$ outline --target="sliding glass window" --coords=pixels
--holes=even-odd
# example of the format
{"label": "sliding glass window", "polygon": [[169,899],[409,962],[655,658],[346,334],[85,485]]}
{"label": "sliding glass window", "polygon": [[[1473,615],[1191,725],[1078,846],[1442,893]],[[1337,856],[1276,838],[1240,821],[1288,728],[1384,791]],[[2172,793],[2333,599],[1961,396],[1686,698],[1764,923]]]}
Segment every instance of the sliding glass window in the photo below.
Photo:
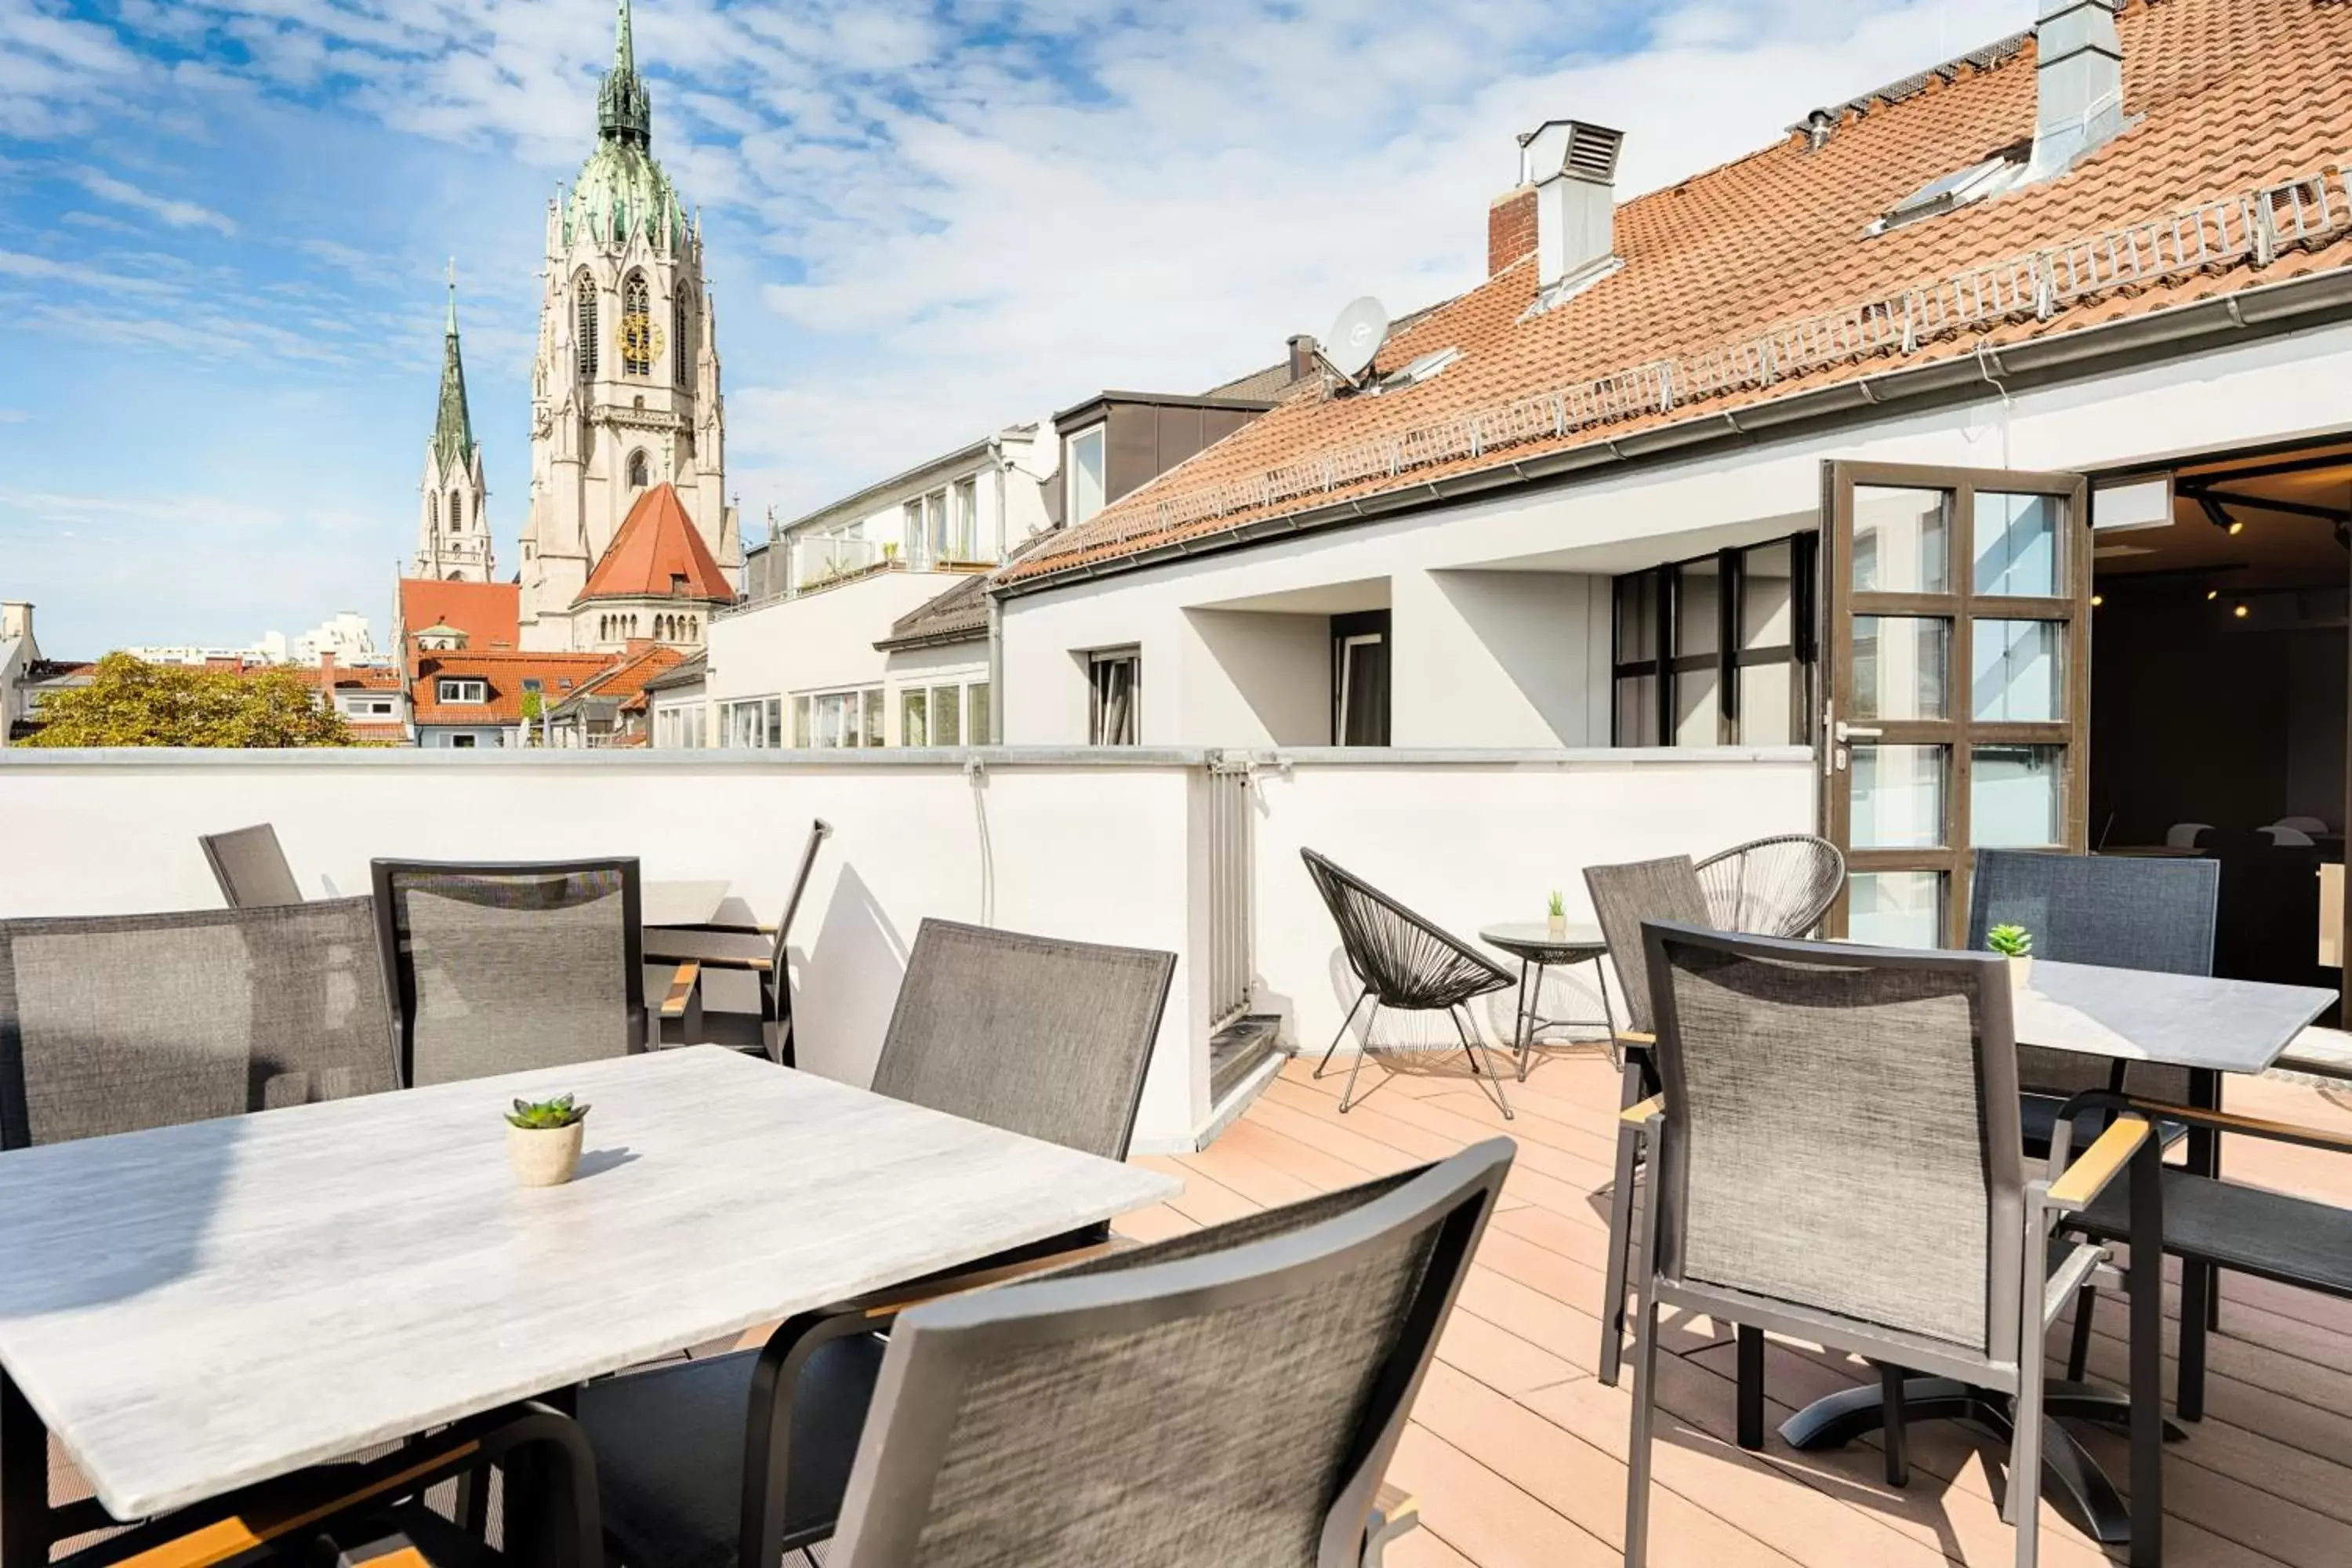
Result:
{"label": "sliding glass window", "polygon": [[1667,564],[1616,578],[1614,586],[1613,739],[1617,746],[1774,745],[1809,742],[1814,664],[1813,574],[1818,537],[1810,533]]}

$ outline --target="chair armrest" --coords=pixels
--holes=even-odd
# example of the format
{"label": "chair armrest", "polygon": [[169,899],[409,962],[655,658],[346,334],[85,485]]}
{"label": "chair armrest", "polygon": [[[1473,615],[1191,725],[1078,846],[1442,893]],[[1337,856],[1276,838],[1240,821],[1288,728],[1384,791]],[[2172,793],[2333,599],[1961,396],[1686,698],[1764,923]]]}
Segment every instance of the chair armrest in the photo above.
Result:
{"label": "chair armrest", "polygon": [[1614,1037],[1619,1042],[1645,1046],[1655,1046],[1656,1037],[1653,1033],[1626,1029],[1614,1031]]}
{"label": "chair armrest", "polygon": [[1663,1093],[1649,1098],[1622,1111],[1620,1119],[1622,1124],[1636,1127],[1645,1126],[1654,1118],[1662,1117],[1665,1110],[1665,1100]]}
{"label": "chair armrest", "polygon": [[2137,1111],[2156,1119],[2352,1154],[2352,1135],[2297,1124],[2254,1118],[2218,1110],[2186,1107],[2132,1097],[2129,1102]]}
{"label": "chair armrest", "polygon": [[1384,1568],[1386,1547],[1420,1525],[1420,1506],[1417,1498],[1392,1483],[1384,1481],[1379,1488],[1367,1522],[1361,1568]]}
{"label": "chair armrest", "polygon": [[660,1005],[659,1013],[663,1018],[683,1017],[698,983],[700,965],[697,961],[686,961],[674,973],[669,993]]}
{"label": "chair armrest", "polygon": [[863,1306],[864,1316],[869,1320],[891,1318],[929,1301],[1031,1277],[1129,1248],[1138,1244],[1116,1237],[1110,1241],[990,1268],[971,1270],[917,1283],[901,1291],[892,1292],[889,1300]]}
{"label": "chair armrest", "polygon": [[2126,1169],[2133,1156],[2155,1132],[2149,1121],[2138,1115],[2119,1116],[2047,1189],[2046,1202],[2053,1210],[2071,1211],[2089,1205],[2116,1176]]}
{"label": "chair armrest", "polygon": [[751,934],[773,937],[777,929],[773,924],[759,923],[747,923],[721,921],[713,921],[701,923],[689,929],[696,931],[724,934]]}
{"label": "chair armrest", "polygon": [[772,969],[772,960],[768,956],[749,957],[706,956],[693,962],[707,969],[744,970],[765,973]]}

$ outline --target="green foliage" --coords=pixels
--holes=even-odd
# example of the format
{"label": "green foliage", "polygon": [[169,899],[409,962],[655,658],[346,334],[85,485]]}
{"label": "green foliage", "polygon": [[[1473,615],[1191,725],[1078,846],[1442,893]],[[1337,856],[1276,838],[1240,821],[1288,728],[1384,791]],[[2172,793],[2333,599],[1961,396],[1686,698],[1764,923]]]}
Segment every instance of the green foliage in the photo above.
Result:
{"label": "green foliage", "polygon": [[316,682],[289,668],[271,668],[249,674],[187,666],[150,664],[118,652],[100,662],[89,686],[50,692],[38,710],[43,723],[21,743],[51,747],[163,747],[267,748],[346,746],[356,743],[341,714],[319,702]]}
{"label": "green foliage", "polygon": [[1565,918],[1565,908],[1563,896],[1560,890],[1555,889],[1550,892],[1548,906],[1548,916],[1557,919]]}
{"label": "green foliage", "polygon": [[583,1121],[592,1108],[587,1105],[575,1105],[573,1096],[568,1093],[548,1100],[529,1102],[518,1098],[513,1103],[514,1109],[505,1118],[511,1125],[528,1130],[559,1130]]}
{"label": "green foliage", "polygon": [[520,716],[526,721],[538,721],[544,711],[543,693],[534,690],[526,690],[520,697]]}
{"label": "green foliage", "polygon": [[1991,952],[2011,957],[2030,956],[2032,950],[2032,935],[2024,926],[2014,924],[1997,924],[1986,932],[1986,947]]}

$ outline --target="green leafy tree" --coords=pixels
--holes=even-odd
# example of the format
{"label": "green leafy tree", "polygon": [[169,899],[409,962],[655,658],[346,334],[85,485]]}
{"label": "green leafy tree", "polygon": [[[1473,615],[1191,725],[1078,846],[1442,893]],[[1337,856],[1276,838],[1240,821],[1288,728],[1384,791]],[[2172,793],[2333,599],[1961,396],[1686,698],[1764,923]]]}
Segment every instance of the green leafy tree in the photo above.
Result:
{"label": "green leafy tree", "polygon": [[341,714],[318,701],[317,685],[291,669],[273,668],[250,674],[186,666],[151,664],[118,652],[100,661],[89,686],[52,692],[38,709],[42,724],[21,743],[52,747],[158,747],[276,748],[354,745],[355,742]]}

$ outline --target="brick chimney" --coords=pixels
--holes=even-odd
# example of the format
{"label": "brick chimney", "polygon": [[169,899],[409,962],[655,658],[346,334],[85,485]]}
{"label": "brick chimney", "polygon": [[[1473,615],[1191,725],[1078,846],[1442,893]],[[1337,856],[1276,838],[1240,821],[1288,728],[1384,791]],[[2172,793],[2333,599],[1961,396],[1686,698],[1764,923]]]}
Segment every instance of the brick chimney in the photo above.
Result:
{"label": "brick chimney", "polygon": [[1538,248],[1537,192],[1532,185],[1521,185],[1493,198],[1488,212],[1487,275],[1492,278]]}
{"label": "brick chimney", "polygon": [[335,708],[337,655],[331,650],[322,650],[320,655],[319,670],[319,682],[322,705],[331,712]]}
{"label": "brick chimney", "polygon": [[1287,379],[1296,382],[1314,373],[1319,351],[1318,340],[1312,334],[1296,334],[1287,339]]}

